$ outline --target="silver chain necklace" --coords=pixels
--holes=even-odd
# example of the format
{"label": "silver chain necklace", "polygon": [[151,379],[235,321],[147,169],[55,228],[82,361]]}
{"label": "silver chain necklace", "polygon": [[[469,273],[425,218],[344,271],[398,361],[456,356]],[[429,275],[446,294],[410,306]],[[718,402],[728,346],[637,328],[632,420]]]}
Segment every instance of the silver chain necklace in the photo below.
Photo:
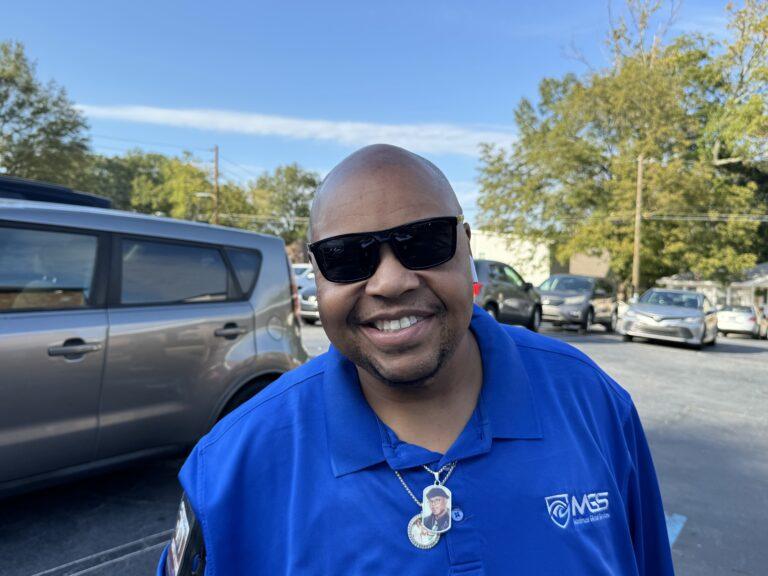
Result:
{"label": "silver chain necklace", "polygon": [[[451,515],[452,497],[451,492],[445,485],[456,466],[456,461],[444,465],[437,472],[425,465],[421,466],[434,477],[434,483],[424,488],[421,501],[417,498],[405,481],[399,471],[393,470],[396,476],[407,493],[422,511],[411,519],[408,525],[408,533],[409,539],[414,546],[420,549],[429,549],[435,546],[439,540],[442,533],[450,529],[451,525]],[[445,476],[441,481],[441,476],[445,471]]]}

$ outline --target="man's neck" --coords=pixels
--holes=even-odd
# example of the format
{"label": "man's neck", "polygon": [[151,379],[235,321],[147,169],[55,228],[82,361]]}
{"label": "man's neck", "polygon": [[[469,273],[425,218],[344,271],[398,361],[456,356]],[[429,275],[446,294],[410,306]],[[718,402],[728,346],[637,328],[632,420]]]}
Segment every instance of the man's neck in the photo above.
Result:
{"label": "man's neck", "polygon": [[374,378],[370,373],[358,368],[358,372],[364,396],[378,417],[394,431],[402,441],[420,446],[439,453],[445,453],[462,431],[474,411],[482,385],[482,363],[478,345],[472,332],[468,330],[454,353],[437,374],[422,386],[413,389],[395,388]]}

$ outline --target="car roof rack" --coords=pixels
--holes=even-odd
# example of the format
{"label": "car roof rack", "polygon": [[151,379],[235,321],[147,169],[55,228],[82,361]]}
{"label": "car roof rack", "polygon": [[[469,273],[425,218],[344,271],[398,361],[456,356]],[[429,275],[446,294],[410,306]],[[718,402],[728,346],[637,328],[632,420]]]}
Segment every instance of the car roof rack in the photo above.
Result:
{"label": "car roof rack", "polygon": [[27,179],[4,175],[0,175],[0,198],[47,202],[106,208],[112,208],[112,201],[105,197],[77,191],[67,187],[51,183]]}

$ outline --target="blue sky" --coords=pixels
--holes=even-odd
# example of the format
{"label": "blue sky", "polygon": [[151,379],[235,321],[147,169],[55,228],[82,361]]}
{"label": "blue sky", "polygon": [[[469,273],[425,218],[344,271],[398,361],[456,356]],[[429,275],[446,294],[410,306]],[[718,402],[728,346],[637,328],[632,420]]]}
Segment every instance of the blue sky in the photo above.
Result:
{"label": "blue sky", "polygon": [[[212,145],[220,145],[223,177],[241,180],[290,161],[323,173],[363,144],[385,141],[405,146],[431,159],[446,172],[471,220],[476,197],[477,141],[504,143],[514,138],[513,109],[522,97],[535,98],[540,78],[585,71],[585,65],[568,55],[574,45],[596,67],[606,64],[604,40],[609,21],[606,0],[498,1],[338,2],[218,1],[63,1],[5,2],[0,20],[0,39],[23,41],[30,57],[37,61],[39,78],[57,80],[89,117],[94,148],[108,155],[133,147],[173,154],[185,146],[204,161],[210,161]],[[720,34],[724,31],[726,1],[690,0],[682,5],[675,28]]]}

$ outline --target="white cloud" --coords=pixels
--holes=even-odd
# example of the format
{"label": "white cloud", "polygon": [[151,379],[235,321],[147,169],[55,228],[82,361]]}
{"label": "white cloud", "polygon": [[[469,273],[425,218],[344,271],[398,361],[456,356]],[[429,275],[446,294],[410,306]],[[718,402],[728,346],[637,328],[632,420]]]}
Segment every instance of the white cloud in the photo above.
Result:
{"label": "white cloud", "polygon": [[691,17],[682,19],[674,24],[673,29],[685,33],[700,33],[706,35],[710,35],[716,38],[725,38],[729,33],[727,27],[729,19],[725,14],[712,12],[708,13],[702,12],[698,12]]}
{"label": "white cloud", "polygon": [[347,146],[361,146],[374,143],[386,143],[401,146],[412,151],[427,154],[450,154],[477,157],[479,143],[484,142],[507,145],[515,138],[512,132],[488,129],[476,129],[448,124],[382,124],[362,122],[317,120],[221,110],[201,109],[178,109],[141,106],[110,106],[80,105],[77,107],[90,118],[199,129],[209,131],[284,137],[292,139],[330,141]]}

